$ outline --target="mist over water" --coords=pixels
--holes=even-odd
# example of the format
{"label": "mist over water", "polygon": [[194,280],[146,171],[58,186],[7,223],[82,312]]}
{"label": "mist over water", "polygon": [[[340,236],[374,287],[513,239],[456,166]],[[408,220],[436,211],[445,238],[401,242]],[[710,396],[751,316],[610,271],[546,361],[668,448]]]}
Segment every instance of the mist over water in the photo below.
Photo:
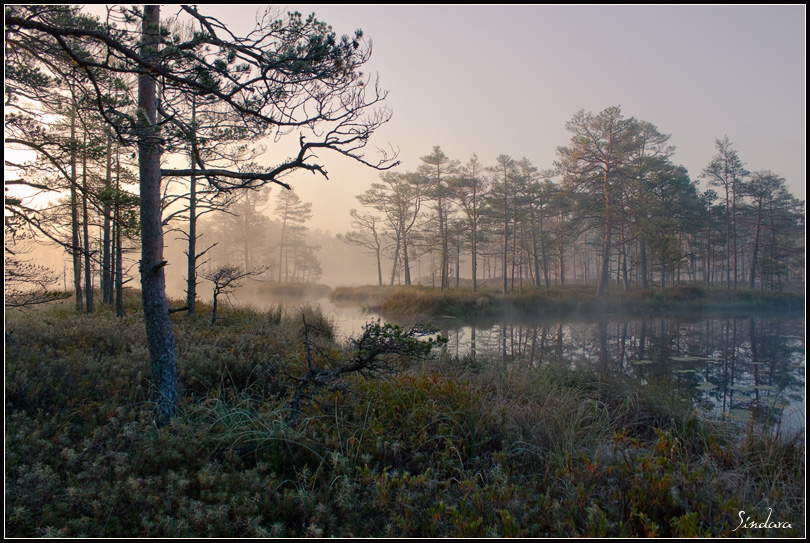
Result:
{"label": "mist over water", "polygon": [[[641,387],[661,380],[686,395],[700,412],[708,418],[746,424],[754,417],[756,421],[774,423],[784,431],[804,431],[806,363],[804,318],[658,318],[618,319],[598,321],[568,318],[532,322],[506,318],[502,322],[468,323],[449,317],[436,317],[431,320],[449,340],[445,348],[448,354],[472,364],[502,364],[511,372],[551,363],[633,380]],[[337,305],[327,297],[307,299],[236,300],[261,310],[274,308],[281,302],[289,312],[302,305],[318,306],[336,324],[338,338],[360,334],[364,325],[379,319],[410,325],[417,319],[387,318],[356,305]]]}

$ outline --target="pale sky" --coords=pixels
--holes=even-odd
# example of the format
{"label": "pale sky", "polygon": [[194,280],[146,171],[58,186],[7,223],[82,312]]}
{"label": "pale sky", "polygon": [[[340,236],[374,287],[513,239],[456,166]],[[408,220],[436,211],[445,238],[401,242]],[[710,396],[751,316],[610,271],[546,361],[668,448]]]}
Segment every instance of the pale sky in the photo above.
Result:
{"label": "pale sky", "polygon": [[[768,169],[784,177],[795,197],[805,199],[806,148],[806,6],[430,6],[290,5],[285,11],[313,12],[342,36],[360,28],[373,43],[373,55],[365,71],[378,74],[381,87],[389,91],[387,104],[393,111],[393,119],[376,134],[369,148],[393,146],[400,149],[401,171],[413,171],[436,144],[448,155],[465,163],[474,152],[484,165],[492,165],[499,154],[528,159],[540,169],[552,168],[557,147],[568,145],[570,137],[564,126],[580,109],[597,113],[609,106],[620,105],[624,116],[647,120],[669,135],[676,150],[673,161],[686,167],[694,180],[715,154],[714,140],[727,134],[749,171]],[[378,172],[334,154],[322,155],[331,180],[303,172],[288,178],[304,201],[313,202],[314,217],[309,227],[344,232],[349,228],[349,209],[360,206],[355,198],[378,179]],[[258,5],[200,5],[201,13],[218,17],[236,35],[252,30]],[[163,5],[163,18],[177,11],[174,6]],[[279,162],[270,155],[265,163]]]}

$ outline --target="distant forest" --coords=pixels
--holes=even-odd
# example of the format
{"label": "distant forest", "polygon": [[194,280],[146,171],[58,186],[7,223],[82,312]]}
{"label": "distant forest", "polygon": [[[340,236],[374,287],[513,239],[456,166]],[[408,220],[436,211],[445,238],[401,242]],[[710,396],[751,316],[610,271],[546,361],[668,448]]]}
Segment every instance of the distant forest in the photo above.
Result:
{"label": "distant forest", "polygon": [[743,287],[779,290],[804,280],[804,204],[789,193],[784,178],[769,170],[748,172],[727,136],[716,141],[716,154],[698,176],[710,187],[702,192],[685,168],[674,163],[670,138],[651,123],[623,116],[619,107],[610,107],[597,114],[579,111],[566,126],[572,137],[568,145],[559,147],[553,168],[541,170],[525,158],[518,160],[501,154],[494,165],[483,165],[474,153],[465,164],[446,156],[437,145],[414,172],[385,172],[358,198],[361,208],[351,210],[353,230],[342,238],[376,257],[378,284],[413,284],[414,262],[427,269],[433,284],[444,289],[459,285],[462,278],[470,278],[474,290],[480,280],[498,278],[504,293],[518,291],[523,286],[547,287],[577,281],[596,282],[600,296],[613,283],[620,289],[662,287],[687,281],[734,290]]}

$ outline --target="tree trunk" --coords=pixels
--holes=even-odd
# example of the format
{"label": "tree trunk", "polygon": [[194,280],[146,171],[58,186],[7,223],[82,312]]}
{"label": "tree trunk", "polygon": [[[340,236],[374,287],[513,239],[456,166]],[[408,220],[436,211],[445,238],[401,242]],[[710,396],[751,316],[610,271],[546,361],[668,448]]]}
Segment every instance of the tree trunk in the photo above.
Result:
{"label": "tree trunk", "polygon": [[404,284],[409,287],[412,283],[410,272],[410,265],[408,252],[407,245],[407,235],[405,231],[403,231],[402,238],[402,253],[404,273]]}
{"label": "tree trunk", "polygon": [[76,107],[74,102],[71,114],[71,182],[70,191],[71,205],[72,247],[75,299],[75,303],[77,311],[83,311],[83,295],[81,283],[82,283],[81,244],[79,230],[77,185],[78,181],[76,149],[77,148],[75,130],[76,126]]}
{"label": "tree trunk", "polygon": [[609,184],[610,176],[609,178],[610,171],[607,167],[604,176],[603,186],[605,201],[605,219],[601,271],[599,285],[597,291],[597,297],[601,297],[605,295],[609,284],[609,272],[610,256],[612,244],[612,227],[613,229],[610,190]]}
{"label": "tree trunk", "polygon": [[278,282],[282,282],[282,263],[287,264],[284,261],[284,250],[285,242],[286,230],[287,214],[289,210],[285,209],[284,214],[282,218],[282,223],[279,246],[279,260],[278,264],[279,268],[278,272]]}
{"label": "tree trunk", "polygon": [[[156,81],[145,71],[138,76],[138,110],[141,239],[142,245],[140,268],[144,317],[150,354],[151,374],[150,398],[154,405],[157,426],[165,426],[175,414],[177,398],[177,369],[174,337],[165,290],[162,219],[161,213],[160,190],[161,181],[160,164],[162,151],[160,138],[156,124],[157,104]],[[160,6],[149,5],[144,7],[142,56],[147,63],[156,62]]]}
{"label": "tree trunk", "polygon": [[543,213],[542,207],[540,208],[539,223],[539,227],[540,229],[539,234],[541,249],[544,282],[546,290],[550,288],[549,266],[547,250],[545,240]]}
{"label": "tree trunk", "polygon": [[390,286],[393,286],[397,274],[397,270],[399,262],[399,256],[401,240],[401,235],[402,234],[398,233],[396,242],[395,255],[394,253],[392,268],[390,280]]}
{"label": "tree trunk", "polygon": [[473,223],[471,257],[471,272],[472,278],[473,292],[477,292],[477,228],[476,221],[474,218]]}
{"label": "tree trunk", "polygon": [[378,276],[378,285],[381,286],[383,285],[382,271],[381,264],[381,252],[379,248],[380,247],[378,247],[375,252],[376,256]]}
{"label": "tree trunk", "polygon": [[504,191],[504,221],[503,225],[504,231],[503,236],[503,260],[502,264],[503,282],[503,294],[508,294],[508,278],[507,274],[508,258],[508,243],[509,239],[508,220],[508,201],[507,190],[505,186]]}
{"label": "tree trunk", "polygon": [[759,249],[760,231],[761,231],[762,205],[760,200],[759,202],[756,220],[751,261],[749,284],[749,288],[753,289],[755,285],[756,267]]}
{"label": "tree trunk", "polygon": [[640,273],[642,284],[642,288],[646,290],[649,286],[648,281],[648,264],[646,250],[646,242],[642,239],[639,243],[640,245],[639,250],[640,254],[639,258],[640,262]]}
{"label": "tree trunk", "polygon": [[107,193],[105,197],[103,206],[102,265],[101,287],[102,291],[102,301],[107,304],[112,304],[113,300],[112,269],[112,252],[111,209],[110,200],[112,181],[112,137],[108,130],[107,135],[107,145],[106,168],[105,186]]}
{"label": "tree trunk", "polygon": [[89,232],[89,219],[88,206],[89,190],[87,184],[87,128],[85,127],[83,133],[83,142],[82,165],[83,169],[82,188],[82,203],[83,225],[84,249],[84,263],[86,311],[89,314],[93,313],[93,296],[92,273]]}
{"label": "tree trunk", "polygon": [[116,193],[116,199],[114,209],[114,220],[113,222],[115,234],[115,281],[116,315],[120,318],[124,317],[123,294],[123,268],[122,257],[123,253],[122,246],[122,229],[120,207],[120,170],[121,166],[120,161],[120,156],[117,152],[117,156]]}
{"label": "tree trunk", "polygon": [[[448,229],[446,213],[444,209],[443,197],[439,196],[438,205],[439,223],[441,242],[441,290],[449,289],[449,252]],[[441,191],[441,182],[439,179],[438,190]],[[437,179],[439,178],[437,173]]]}
{"label": "tree trunk", "polygon": [[[189,222],[187,262],[187,303],[188,311],[187,316],[191,316],[195,314],[196,306],[196,268],[197,264],[196,245],[196,223],[197,219],[196,210],[196,160],[197,156],[196,141],[196,134],[192,134],[190,158],[192,172],[190,176],[189,215]],[[196,126],[196,110],[194,98],[192,96],[192,126]]]}
{"label": "tree trunk", "polygon": [[460,258],[461,248],[460,233],[457,233],[456,246],[456,266],[455,270],[456,278],[456,288],[458,289],[460,286]]}
{"label": "tree trunk", "polygon": [[627,243],[625,237],[625,229],[623,224],[621,231],[621,250],[620,254],[621,266],[621,270],[620,274],[624,284],[624,290],[629,290],[630,288],[628,271],[627,266]]}
{"label": "tree trunk", "polygon": [[706,256],[706,288],[709,289],[711,288],[712,276],[713,271],[712,266],[712,254],[711,231],[711,216],[710,216],[707,223],[708,224],[707,231]]}
{"label": "tree trunk", "polygon": [[600,280],[597,292],[597,297],[601,297],[605,295],[607,290],[610,278],[609,273],[610,256],[612,243],[612,222],[610,216],[606,217],[604,237],[603,239],[602,258]]}
{"label": "tree trunk", "polygon": [[219,288],[215,287],[213,295],[212,309],[212,313],[211,324],[215,324],[217,314],[218,302]]}
{"label": "tree trunk", "polygon": [[[558,261],[558,272],[559,284],[561,287],[565,285],[565,278],[564,255],[564,239],[561,230],[562,226],[561,224],[557,227],[561,229],[558,233],[557,241]],[[562,222],[562,218],[560,218],[560,222]]]}

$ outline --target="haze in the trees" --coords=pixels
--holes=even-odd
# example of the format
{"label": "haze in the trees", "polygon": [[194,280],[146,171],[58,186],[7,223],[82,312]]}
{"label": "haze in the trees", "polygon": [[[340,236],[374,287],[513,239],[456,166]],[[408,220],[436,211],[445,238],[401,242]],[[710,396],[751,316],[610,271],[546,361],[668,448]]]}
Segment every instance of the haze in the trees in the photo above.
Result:
{"label": "haze in the trees", "polygon": [[[370,56],[370,48],[363,44],[362,33],[338,39],[329,27],[313,17],[305,18],[296,12],[278,20],[268,11],[251,34],[241,39],[229,33],[222,23],[186,5],[180,9],[197,27],[190,40],[161,25],[159,6],[122,12],[117,26],[110,21],[100,24],[76,17],[78,10],[68,7],[14,6],[5,11],[7,47],[24,47],[25,42],[37,42],[43,72],[51,59],[66,57],[77,66],[71,77],[98,106],[99,113],[121,141],[138,144],[141,209],[141,286],[152,370],[152,396],[159,424],[164,424],[174,415],[177,395],[176,356],[165,291],[161,205],[161,175],[198,175],[222,191],[260,182],[286,185],[280,177],[299,168],[327,175],[322,165],[313,161],[313,150],[333,150],[373,167],[386,168],[394,164],[387,155],[375,162],[363,155],[363,148],[376,129],[390,119],[390,111],[381,107],[386,95],[359,72]],[[166,98],[184,93],[211,96],[241,117],[243,127],[255,138],[269,135],[278,138],[307,128],[307,136],[300,135],[297,155],[262,172],[246,172],[204,167],[199,169],[160,169],[164,148],[171,143],[179,113]],[[100,84],[113,72],[138,77],[138,109],[114,108],[104,102],[104,91]]]}
{"label": "haze in the trees", "polygon": [[279,194],[275,208],[275,214],[281,225],[280,240],[278,244],[278,256],[277,281],[294,281],[299,277],[304,278],[311,272],[313,252],[304,243],[305,234],[307,229],[305,225],[312,215],[312,203],[302,202],[293,189]]}
{"label": "haze in the trees", "polygon": [[[392,242],[386,249],[394,254],[390,282],[393,286],[399,267],[403,269],[405,285],[411,285],[411,268],[410,261],[413,244],[411,236],[427,193],[427,187],[420,175],[409,173],[385,172],[380,175],[380,182],[374,183],[362,194],[356,197],[364,207],[378,211],[386,228],[385,235]],[[364,235],[370,235],[367,228]]]}

